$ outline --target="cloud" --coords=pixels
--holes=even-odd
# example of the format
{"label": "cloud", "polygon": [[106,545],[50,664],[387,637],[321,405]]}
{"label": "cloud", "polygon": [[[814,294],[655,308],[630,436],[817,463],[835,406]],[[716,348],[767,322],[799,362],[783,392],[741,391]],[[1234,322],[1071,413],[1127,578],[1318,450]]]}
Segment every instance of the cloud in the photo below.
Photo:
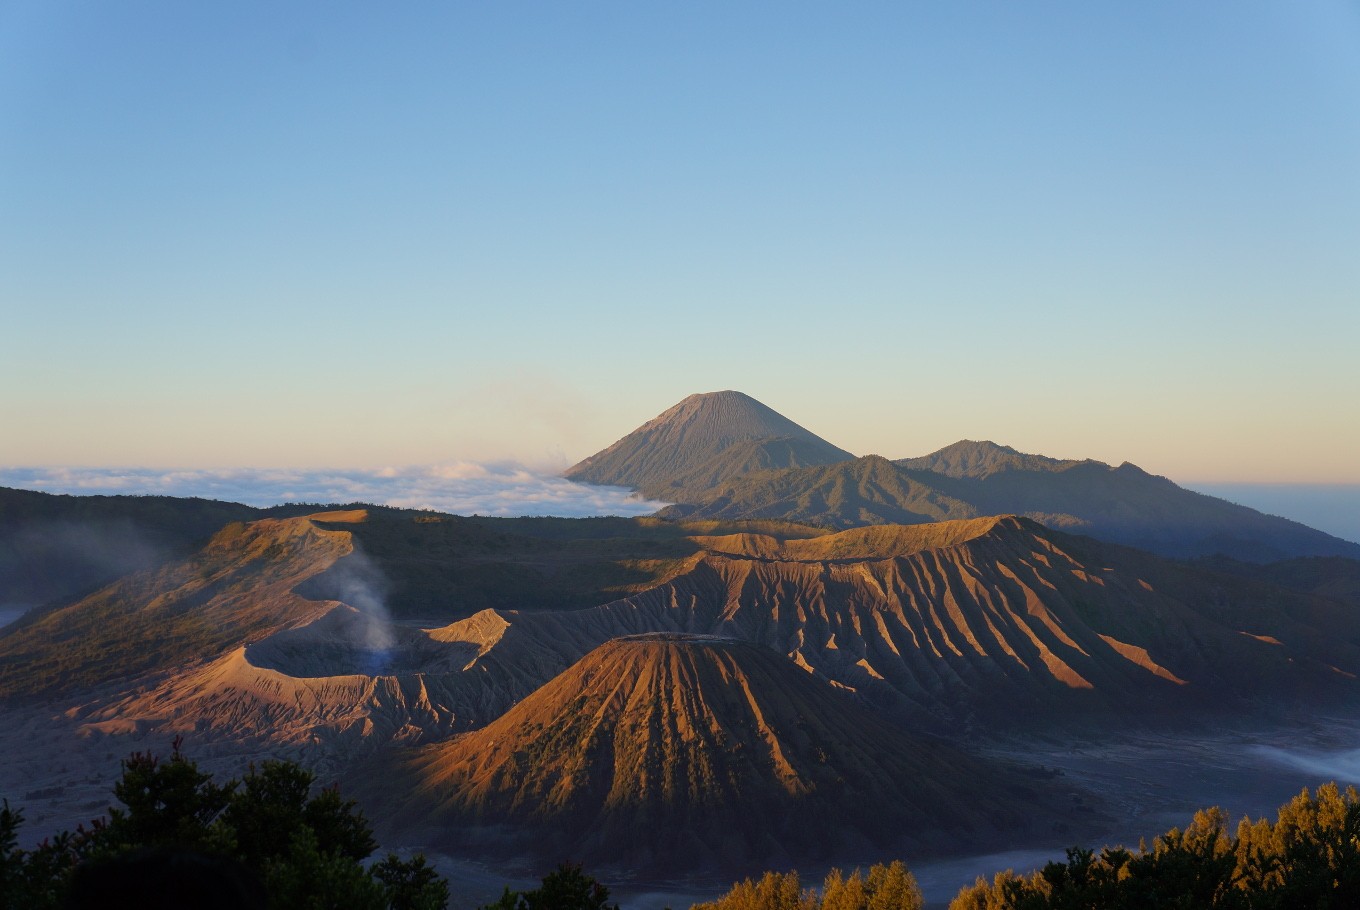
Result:
{"label": "cloud", "polygon": [[[483,464],[470,462],[462,462],[453,464],[436,466],[429,469],[432,476],[446,480],[461,480],[487,477],[491,474]],[[396,476],[396,473],[385,476]]]}
{"label": "cloud", "polygon": [[358,502],[463,514],[500,516],[545,515],[576,517],[607,515],[635,516],[652,513],[666,504],[643,499],[625,489],[576,484],[548,472],[533,470],[517,462],[466,462],[364,471],[356,470],[226,469],[158,471],[150,469],[74,468],[0,468],[0,485],[54,493],[196,497],[232,501],[263,507],[292,502],[341,503]]}

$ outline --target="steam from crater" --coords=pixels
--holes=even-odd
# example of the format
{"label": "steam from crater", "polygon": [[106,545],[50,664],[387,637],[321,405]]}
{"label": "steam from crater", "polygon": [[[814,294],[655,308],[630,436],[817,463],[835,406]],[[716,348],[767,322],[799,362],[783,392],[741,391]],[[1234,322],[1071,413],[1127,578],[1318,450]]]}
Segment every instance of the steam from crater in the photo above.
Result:
{"label": "steam from crater", "polygon": [[324,586],[327,598],[340,601],[357,611],[353,621],[344,627],[358,658],[359,672],[372,676],[383,675],[390,665],[395,641],[390,613],[386,607],[389,584],[381,571],[360,548],[357,539],[351,554],[337,561],[318,582]]}

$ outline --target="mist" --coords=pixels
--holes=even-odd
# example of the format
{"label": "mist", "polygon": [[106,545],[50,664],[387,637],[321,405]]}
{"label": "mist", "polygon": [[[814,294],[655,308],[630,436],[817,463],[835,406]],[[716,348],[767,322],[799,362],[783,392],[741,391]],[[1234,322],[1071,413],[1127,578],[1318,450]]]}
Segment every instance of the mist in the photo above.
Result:
{"label": "mist", "polygon": [[1338,750],[1320,750],[1290,749],[1271,746],[1259,746],[1254,749],[1255,754],[1271,763],[1313,775],[1319,781],[1334,781],[1341,785],[1360,784],[1360,749]]}
{"label": "mist", "polygon": [[0,628],[16,620],[29,608],[90,589],[113,579],[163,562],[169,555],[167,549],[148,540],[129,521],[51,521],[22,526],[16,530],[0,533]]}
{"label": "mist", "polygon": [[15,621],[30,609],[32,605],[22,604],[2,604],[0,607],[0,629]]}
{"label": "mist", "polygon": [[666,504],[645,499],[623,488],[573,484],[547,469],[532,468],[516,462],[466,462],[370,470],[234,469],[165,471],[150,469],[80,468],[0,468],[0,485],[52,493],[84,495],[161,495],[215,499],[265,507],[295,502],[334,503],[360,502],[404,508],[425,509],[462,515],[587,517],[607,515],[634,516],[650,514]]}

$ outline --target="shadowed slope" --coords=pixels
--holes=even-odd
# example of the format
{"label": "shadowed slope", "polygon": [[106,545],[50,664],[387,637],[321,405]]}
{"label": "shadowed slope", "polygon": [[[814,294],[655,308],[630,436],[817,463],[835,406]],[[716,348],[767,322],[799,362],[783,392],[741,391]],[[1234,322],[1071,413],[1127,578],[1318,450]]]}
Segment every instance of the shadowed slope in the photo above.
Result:
{"label": "shadowed slope", "polygon": [[662,511],[661,515],[678,518],[710,518],[743,520],[779,518],[840,529],[875,524],[907,524],[977,517],[981,513],[969,504],[914,479],[887,459],[874,455],[820,467],[758,473],[736,478]]}
{"label": "shadowed slope", "polygon": [[[647,518],[481,518],[372,509],[368,522],[344,527],[387,582],[387,604],[394,618],[423,620],[433,625],[465,618],[483,609],[577,609],[590,607],[649,588],[670,578],[698,548],[689,536],[737,531],[737,523],[680,523]],[[306,584],[299,592],[316,599],[344,599],[344,564]],[[778,536],[815,536],[822,530],[773,521],[751,529]]]}
{"label": "shadowed slope", "polygon": [[875,455],[819,467],[759,472],[731,479],[706,490],[692,490],[659,514],[673,518],[781,519],[842,528],[876,524],[907,524],[1001,514],[1021,514],[1049,525],[1176,557],[1221,553],[1254,562],[1304,555],[1360,556],[1360,546],[1293,522],[1179,487],[1166,478],[1153,476],[1128,463],[1115,468],[1096,461],[1062,461],[1022,453],[990,443],[963,442],[924,458],[892,462]]}
{"label": "shadowed slope", "polygon": [[1020,453],[1008,447],[964,441],[925,457],[898,461],[912,479],[973,505],[981,514],[1024,513],[1048,524],[1170,556],[1188,557],[1223,554],[1258,563],[1293,557],[1331,555],[1360,558],[1360,546],[1295,522],[1182,488],[1166,478],[1152,475],[1127,462],[1116,467],[1092,460],[1059,460]]}
{"label": "shadowed slope", "polygon": [[940,852],[1018,838],[1037,829],[1049,834],[1060,808],[1039,802],[1054,795],[1014,772],[967,756],[929,737],[910,736],[769,648],[711,637],[648,635],[605,643],[483,730],[423,750],[398,764],[398,773],[367,776],[373,795],[400,801],[399,824],[425,827],[434,841],[465,850],[514,854],[530,849],[550,858],[569,854],[593,864],[639,865],[653,871],[734,869],[760,862],[787,862],[866,850],[908,849]]}
{"label": "shadowed slope", "polygon": [[119,577],[192,552],[226,524],[287,513],[284,509],[264,510],[234,503],[201,499],[160,496],[69,496],[0,487],[0,608],[10,605],[30,607],[84,594]]}
{"label": "shadowed slope", "polygon": [[1059,460],[1040,455],[1021,453],[1010,447],[987,441],[962,440],[926,456],[896,460],[896,464],[911,470],[928,471],[955,478],[966,477],[980,478],[1009,470],[1032,471],[1060,471],[1084,463],[1077,460]]}
{"label": "shadowed slope", "polygon": [[759,470],[833,463],[854,457],[751,398],[735,390],[691,395],[607,448],[565,471],[564,476],[575,481],[632,487],[651,497],[675,497],[692,488],[706,488],[724,479]]}
{"label": "shadowed slope", "polygon": [[1305,557],[1262,565],[1241,562],[1221,557],[1212,557],[1198,561],[1197,565],[1207,569],[1249,578],[1297,591],[1314,594],[1343,602],[1360,609],[1360,560],[1337,557]]}

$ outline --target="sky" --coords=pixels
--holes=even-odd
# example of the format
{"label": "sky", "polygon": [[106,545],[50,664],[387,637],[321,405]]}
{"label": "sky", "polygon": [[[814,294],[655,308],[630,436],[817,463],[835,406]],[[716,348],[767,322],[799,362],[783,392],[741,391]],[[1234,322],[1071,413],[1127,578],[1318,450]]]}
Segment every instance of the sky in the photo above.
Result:
{"label": "sky", "polygon": [[0,468],[139,472],[396,472],[410,478],[453,465],[525,464],[547,474],[598,450],[692,392],[739,388],[854,454],[922,455],[961,438],[990,439],[1032,453],[1133,463],[1182,483],[1360,484],[1360,7],[1343,0],[1093,3],[614,3],[206,4],[5,0],[0,18]]}

